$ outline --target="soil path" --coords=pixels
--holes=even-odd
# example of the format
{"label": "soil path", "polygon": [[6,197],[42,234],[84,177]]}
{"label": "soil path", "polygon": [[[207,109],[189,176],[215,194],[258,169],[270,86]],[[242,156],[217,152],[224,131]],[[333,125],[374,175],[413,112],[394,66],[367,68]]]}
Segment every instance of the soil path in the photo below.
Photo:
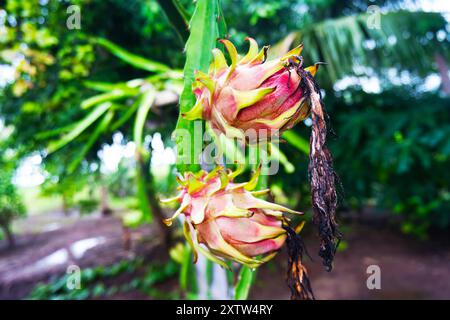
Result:
{"label": "soil path", "polygon": [[[330,274],[324,271],[316,253],[318,247],[316,237],[310,233],[305,235],[305,242],[314,262],[306,258],[305,263],[308,268],[314,292],[317,299],[450,299],[450,252],[448,243],[423,242],[407,238],[391,230],[381,228],[355,225],[347,229],[345,236],[347,249],[337,254],[334,269]],[[17,236],[17,248],[9,251],[5,249],[5,243],[0,241],[0,299],[15,299],[25,297],[36,283],[65,273],[68,265],[75,264],[81,267],[112,264],[122,259],[150,252],[158,244],[153,229],[149,226],[131,231],[132,245],[129,251],[124,248],[122,224],[119,218],[92,216],[79,218],[75,217],[66,217],[59,213],[26,218],[19,227],[25,233]],[[286,256],[283,251],[275,260],[260,268],[256,282],[250,297],[254,299],[289,299],[289,293],[284,281]],[[381,271],[381,290],[368,290],[366,283],[368,275],[366,272],[368,265],[378,265]]]}
{"label": "soil path", "polygon": [[[317,239],[311,234],[306,235],[304,239],[310,254],[314,261],[304,258],[312,283],[313,290],[317,299],[450,299],[450,247],[447,240],[439,241],[423,242],[403,236],[392,230],[375,227],[356,225],[346,230],[345,235],[347,249],[337,254],[332,272],[328,273],[324,269],[316,253],[318,249]],[[268,265],[263,267],[257,277],[256,287],[252,292],[251,298],[258,299],[288,299],[289,295],[283,282],[285,278],[286,263],[287,257],[282,253],[274,262],[278,267]],[[367,288],[367,280],[371,273],[367,274],[367,268],[372,265],[380,267],[381,279],[381,290]],[[267,281],[271,283],[271,290],[263,289]]]}
{"label": "soil path", "polygon": [[[151,251],[158,244],[157,240],[150,238],[154,231],[150,225],[130,231],[131,247],[126,249],[124,245],[124,234],[120,218],[114,217],[102,217],[98,215],[83,217],[66,216],[60,212],[28,217],[18,223],[17,228],[26,233],[16,236],[17,246],[12,250],[6,250],[4,242],[0,241],[0,299],[15,299],[25,297],[36,283],[48,280],[53,276],[59,276],[65,273],[69,265],[76,265],[81,268],[102,265],[110,265],[121,260]],[[56,229],[48,231],[42,231],[48,229]]]}

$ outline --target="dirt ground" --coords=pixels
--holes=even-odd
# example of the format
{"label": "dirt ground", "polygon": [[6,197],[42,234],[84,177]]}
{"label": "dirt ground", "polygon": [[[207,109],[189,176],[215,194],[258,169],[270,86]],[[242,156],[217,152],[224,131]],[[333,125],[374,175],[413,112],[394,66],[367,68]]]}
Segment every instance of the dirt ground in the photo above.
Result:
{"label": "dirt ground", "polygon": [[[312,232],[307,230],[304,240],[314,261],[305,258],[305,263],[308,269],[314,292],[317,299],[450,299],[450,245],[437,240],[424,242],[411,239],[387,228],[352,225],[346,228],[345,238],[347,249],[337,254],[333,271],[329,273],[325,272],[317,256],[317,241]],[[69,264],[76,264],[82,267],[112,264],[126,258],[151,252],[159,245],[151,225],[131,231],[132,245],[130,250],[125,250],[123,243],[123,232],[120,219],[116,217],[101,217],[97,215],[85,217],[67,217],[58,212],[46,215],[33,216],[21,221],[18,227],[24,233],[17,236],[17,247],[13,250],[6,250],[4,242],[0,242],[0,299],[16,299],[26,297],[35,284],[63,274]],[[285,283],[286,257],[283,251],[277,258],[259,269],[257,279],[250,296],[253,299],[289,299],[289,293]],[[381,289],[368,290],[366,283],[368,275],[366,271],[369,265],[378,265],[381,271]],[[112,297],[118,299],[134,298],[143,299],[143,294],[131,294]]]}
{"label": "dirt ground", "polygon": [[151,238],[154,233],[153,226],[148,226],[131,231],[132,244],[128,251],[124,247],[122,223],[119,217],[102,217],[98,215],[83,217],[66,216],[61,213],[57,212],[36,216],[32,216],[20,221],[16,227],[25,233],[16,236],[16,247],[12,250],[7,250],[4,242],[0,242],[0,299],[16,299],[25,297],[36,283],[45,281],[55,276],[63,275],[66,271],[68,266],[75,264],[81,268],[102,265],[107,266],[124,259],[132,258],[137,255],[143,255],[151,252],[159,244],[158,239]]}
{"label": "dirt ground", "polygon": [[[308,269],[314,293],[317,299],[450,299],[450,247],[447,240],[423,242],[403,236],[392,230],[383,228],[354,225],[345,232],[345,239],[348,245],[347,249],[337,254],[332,272],[326,272],[316,254],[318,250],[318,242],[312,233],[305,236],[305,242],[313,261],[307,258],[303,259]],[[258,275],[256,284],[251,296],[255,299],[288,299],[289,295],[283,282],[285,275],[274,270],[286,270],[286,261],[287,257],[282,254],[275,262],[279,268],[274,268],[269,265],[263,267]],[[381,290],[373,289],[369,290],[367,286],[367,279],[373,271],[368,274],[366,269],[371,265],[379,265],[381,276]],[[270,290],[264,289],[270,281]]]}

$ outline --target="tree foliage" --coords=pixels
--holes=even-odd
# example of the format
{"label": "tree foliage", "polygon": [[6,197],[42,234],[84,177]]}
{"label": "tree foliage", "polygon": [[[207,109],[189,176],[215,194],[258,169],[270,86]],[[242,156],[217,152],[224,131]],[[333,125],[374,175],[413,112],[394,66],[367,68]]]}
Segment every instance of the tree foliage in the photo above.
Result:
{"label": "tree foliage", "polygon": [[378,208],[388,208],[408,218],[402,226],[405,232],[421,235],[431,226],[446,227],[450,226],[450,194],[448,189],[450,157],[450,115],[448,111],[449,98],[440,97],[434,93],[416,93],[414,102],[403,89],[396,89],[377,94],[371,94],[355,91],[352,96],[342,96],[331,102],[333,114],[338,114],[334,117],[333,126],[339,128],[338,137],[333,140],[333,149],[346,196],[347,205],[357,207],[369,203],[375,204]]}
{"label": "tree foliage", "polygon": [[[243,45],[245,36],[253,36],[259,43],[274,44],[272,51],[284,50],[290,45],[305,42],[304,59],[307,64],[322,61],[329,63],[318,71],[319,82],[323,86],[336,137],[331,143],[336,155],[336,168],[343,182],[346,202],[351,206],[373,204],[406,217],[405,231],[430,225],[448,226],[448,191],[443,183],[447,177],[448,149],[444,137],[448,136],[447,117],[444,106],[449,102],[435,93],[418,93],[426,77],[437,74],[436,54],[449,59],[448,23],[441,13],[422,12],[419,1],[384,0],[367,2],[363,0],[280,0],[230,0],[220,2],[228,25],[227,35],[236,43]],[[9,137],[8,147],[15,150],[18,159],[38,150],[45,158],[44,165],[50,177],[64,185],[78,176],[92,174],[89,163],[99,162],[97,153],[118,129],[124,134],[126,141],[132,141],[137,133],[152,134],[157,131],[162,133],[164,141],[168,142],[178,114],[174,104],[158,108],[139,107],[149,83],[156,91],[163,91],[170,85],[181,91],[181,79],[170,81],[185,64],[184,38],[187,30],[176,33],[172,26],[182,27],[194,13],[195,3],[190,0],[169,1],[172,5],[160,6],[157,1],[131,0],[75,0],[70,2],[6,0],[2,2],[6,17],[1,19],[0,48],[0,64],[14,67],[13,79],[0,90],[0,115],[4,122],[15,129]],[[305,207],[308,200],[306,182],[307,146],[304,142],[309,133],[307,126],[298,126],[284,137],[288,143],[280,146],[283,162],[281,175],[270,178],[273,189],[280,185],[292,191],[286,199]],[[65,24],[68,4],[80,5],[82,30],[68,30]],[[368,5],[377,5],[381,10],[380,29],[368,27]],[[374,78],[380,83],[377,93],[364,92],[361,79]],[[358,88],[336,85],[344,79],[359,82]],[[62,149],[49,155],[45,152],[50,140],[53,149]],[[140,130],[136,129],[136,117],[139,113],[147,120],[138,122]],[[101,115],[86,120],[96,109]],[[133,79],[143,80],[139,86],[133,86]],[[417,86],[407,86],[405,78],[409,79]],[[107,13],[109,19],[99,19]]]}
{"label": "tree foliage", "polygon": [[1,170],[0,173],[0,228],[2,228],[4,233],[8,239],[9,245],[12,246],[14,245],[14,241],[11,232],[11,223],[14,219],[25,215],[25,208],[19,196],[15,187],[12,182],[12,173],[7,171]]}

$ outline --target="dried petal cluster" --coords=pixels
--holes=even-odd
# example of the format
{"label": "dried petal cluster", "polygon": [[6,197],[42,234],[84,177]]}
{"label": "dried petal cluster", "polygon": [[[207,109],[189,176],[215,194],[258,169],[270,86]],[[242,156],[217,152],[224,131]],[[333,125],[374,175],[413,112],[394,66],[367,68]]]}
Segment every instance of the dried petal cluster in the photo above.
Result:
{"label": "dried petal cluster", "polygon": [[233,179],[243,170],[231,171],[219,166],[210,172],[201,171],[195,174],[188,172],[179,180],[181,193],[176,197],[162,202],[176,201],[181,205],[171,218],[165,220],[167,225],[171,225],[173,220],[180,214],[184,215],[184,233],[194,252],[195,261],[198,250],[211,260],[222,265],[227,266],[221,258],[227,258],[253,268],[258,266],[273,257],[286,240],[286,231],[283,226],[287,218],[283,216],[283,212],[300,213],[277,204],[266,201],[256,197],[265,194],[269,190],[252,191],[256,186],[260,169],[253,175],[250,181],[243,183],[234,183]]}
{"label": "dried petal cluster", "polygon": [[[260,140],[263,134],[269,139],[292,127],[298,122],[306,118],[310,113],[309,102],[301,85],[302,79],[301,74],[290,69],[301,67],[302,61],[300,54],[304,45],[298,46],[280,58],[266,61],[268,46],[259,51],[258,45],[254,39],[248,37],[249,45],[248,53],[244,56],[238,55],[236,48],[229,40],[220,40],[227,50],[231,61],[229,66],[222,51],[216,48],[212,50],[214,58],[209,70],[208,74],[198,71],[192,89],[197,99],[195,106],[188,112],[182,115],[188,120],[205,119],[212,127],[216,131],[232,138],[246,139],[249,128],[254,130],[255,140]],[[314,76],[318,64],[304,69]]]}

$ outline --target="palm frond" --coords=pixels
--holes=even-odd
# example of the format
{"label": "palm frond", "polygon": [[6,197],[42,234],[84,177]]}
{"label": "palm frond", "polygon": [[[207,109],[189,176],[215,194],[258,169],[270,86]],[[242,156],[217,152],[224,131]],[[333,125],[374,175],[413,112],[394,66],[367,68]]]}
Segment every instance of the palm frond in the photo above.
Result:
{"label": "palm frond", "polygon": [[438,52],[447,59],[450,55],[448,37],[442,41],[437,40],[436,32],[445,32],[447,21],[440,13],[400,11],[380,13],[379,25],[372,24],[374,17],[367,14],[361,14],[326,20],[320,23],[313,24],[309,27],[290,35],[276,46],[280,50],[286,50],[286,41],[291,40],[293,45],[304,42],[305,49],[302,53],[308,65],[318,61],[327,62],[326,71],[318,75],[322,85],[329,85],[337,80],[349,75],[364,76],[381,75],[391,68],[406,70],[421,76],[428,75],[434,68],[434,54]]}

